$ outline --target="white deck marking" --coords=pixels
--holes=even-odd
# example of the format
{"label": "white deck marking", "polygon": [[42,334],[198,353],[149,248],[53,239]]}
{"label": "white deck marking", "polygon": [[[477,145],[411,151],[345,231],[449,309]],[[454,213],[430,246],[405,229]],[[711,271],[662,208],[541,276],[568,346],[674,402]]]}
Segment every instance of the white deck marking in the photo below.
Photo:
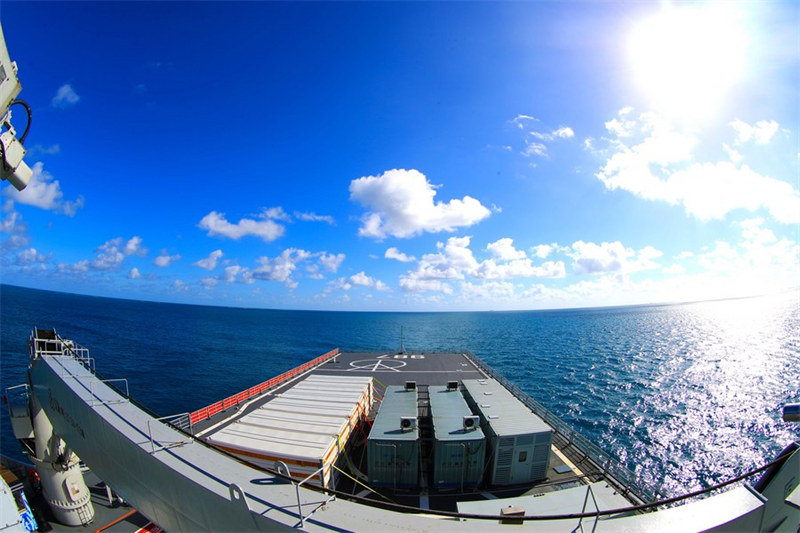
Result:
{"label": "white deck marking", "polygon": [[361,370],[365,370],[373,372],[376,372],[380,370],[388,370],[396,372],[400,371],[399,369],[407,365],[407,363],[403,361],[393,360],[381,360],[372,359],[368,360],[364,360],[354,361],[349,364],[352,368],[347,371]]}

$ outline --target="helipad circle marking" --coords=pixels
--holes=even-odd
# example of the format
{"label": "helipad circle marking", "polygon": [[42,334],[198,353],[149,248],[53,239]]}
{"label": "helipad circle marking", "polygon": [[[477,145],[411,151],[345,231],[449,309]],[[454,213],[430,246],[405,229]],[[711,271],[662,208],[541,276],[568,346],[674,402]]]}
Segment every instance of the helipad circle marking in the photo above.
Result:
{"label": "helipad circle marking", "polygon": [[392,360],[369,359],[367,360],[359,360],[350,362],[351,369],[347,371],[362,370],[367,370],[372,372],[376,372],[380,370],[386,370],[400,372],[399,369],[407,365],[406,361]]}

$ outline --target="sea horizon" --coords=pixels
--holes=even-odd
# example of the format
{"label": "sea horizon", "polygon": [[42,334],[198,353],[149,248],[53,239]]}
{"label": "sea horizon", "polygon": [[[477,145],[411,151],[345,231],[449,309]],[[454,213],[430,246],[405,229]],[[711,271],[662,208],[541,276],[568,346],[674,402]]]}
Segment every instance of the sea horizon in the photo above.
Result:
{"label": "sea horizon", "polygon": [[323,312],[338,313],[395,313],[404,314],[427,313],[441,314],[454,313],[481,313],[579,311],[583,311],[666,306],[672,306],[708,302],[720,302],[779,296],[796,292],[800,295],[800,286],[788,288],[778,291],[764,293],[680,301],[666,301],[610,305],[540,308],[452,310],[433,309],[429,310],[410,310],[390,309],[380,310],[358,309],[329,309],[265,307],[243,306],[207,303],[144,299],[137,298],[45,289],[2,282],[0,286],[67,295],[135,302],[174,305],[246,310],[283,311]]}

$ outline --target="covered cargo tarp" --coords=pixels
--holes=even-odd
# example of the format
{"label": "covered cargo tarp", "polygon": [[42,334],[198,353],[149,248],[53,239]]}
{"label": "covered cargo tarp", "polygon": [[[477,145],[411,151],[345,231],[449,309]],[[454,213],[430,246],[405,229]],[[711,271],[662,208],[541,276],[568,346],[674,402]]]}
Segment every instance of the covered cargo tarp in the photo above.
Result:
{"label": "covered cargo tarp", "polygon": [[206,436],[208,442],[249,462],[274,470],[278,460],[287,466],[293,479],[302,480],[321,468],[314,478],[321,485],[329,487],[335,476],[331,468],[345,448],[348,439],[360,422],[368,416],[373,397],[372,377],[316,376],[312,375],[253,410],[245,409],[245,413]]}

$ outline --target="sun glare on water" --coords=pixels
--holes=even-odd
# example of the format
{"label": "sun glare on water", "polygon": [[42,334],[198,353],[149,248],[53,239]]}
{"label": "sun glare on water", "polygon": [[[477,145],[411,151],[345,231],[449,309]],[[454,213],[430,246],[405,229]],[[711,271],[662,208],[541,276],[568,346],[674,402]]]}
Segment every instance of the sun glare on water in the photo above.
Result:
{"label": "sun glare on water", "polygon": [[659,14],[640,22],[634,29],[627,44],[636,80],[653,106],[659,111],[684,118],[705,117],[720,105],[729,89],[742,77],[745,65],[746,35],[732,4],[711,4],[701,7],[666,6]]}

